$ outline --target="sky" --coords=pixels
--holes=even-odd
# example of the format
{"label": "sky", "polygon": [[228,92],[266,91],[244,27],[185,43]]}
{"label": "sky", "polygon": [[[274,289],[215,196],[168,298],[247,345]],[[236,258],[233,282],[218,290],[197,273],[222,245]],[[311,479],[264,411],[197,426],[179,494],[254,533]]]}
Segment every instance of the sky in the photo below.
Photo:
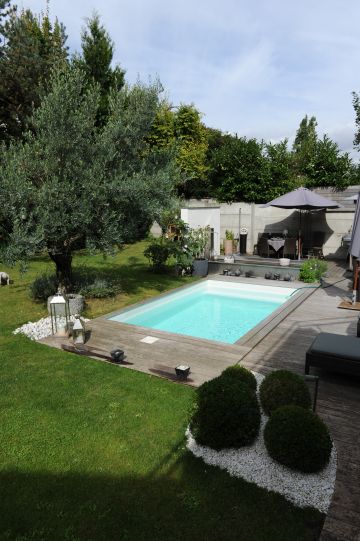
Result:
{"label": "sky", "polygon": [[[81,51],[81,30],[95,9],[115,44],[114,61],[125,69],[128,82],[133,83],[139,78],[144,81],[158,76],[172,104],[192,103],[202,112],[204,124],[223,131],[275,142],[287,137],[292,142],[301,119],[306,115],[317,117],[319,135],[327,134],[356,159],[360,154],[353,149],[355,126],[355,116],[352,104],[352,91],[360,92],[360,39],[359,34],[360,0],[304,0],[297,2],[285,0],[105,0],[96,3],[91,0],[50,0],[50,17],[57,17],[66,27],[70,52]],[[30,8],[35,14],[46,8],[46,0],[16,0],[18,7]]]}

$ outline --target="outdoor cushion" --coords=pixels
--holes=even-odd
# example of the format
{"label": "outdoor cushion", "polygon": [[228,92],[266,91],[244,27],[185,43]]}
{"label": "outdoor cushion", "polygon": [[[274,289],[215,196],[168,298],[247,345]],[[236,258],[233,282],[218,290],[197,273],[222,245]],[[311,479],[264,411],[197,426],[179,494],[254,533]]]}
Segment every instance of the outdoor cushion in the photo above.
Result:
{"label": "outdoor cushion", "polygon": [[340,335],[328,333],[320,333],[315,339],[310,348],[312,354],[320,354],[334,356],[343,358],[352,359],[356,361],[360,361],[360,339],[356,337],[352,336]]}
{"label": "outdoor cushion", "polygon": [[337,372],[354,375],[360,375],[360,338],[329,333],[320,333],[315,339],[306,354],[305,373],[309,374],[310,367],[313,366],[322,368]]}

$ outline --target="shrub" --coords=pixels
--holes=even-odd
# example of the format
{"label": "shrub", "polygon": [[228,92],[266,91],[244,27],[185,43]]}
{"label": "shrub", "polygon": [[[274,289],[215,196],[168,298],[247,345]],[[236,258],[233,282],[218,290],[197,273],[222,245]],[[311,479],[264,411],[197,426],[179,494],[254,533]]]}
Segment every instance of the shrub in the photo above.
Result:
{"label": "shrub", "polygon": [[94,282],[83,285],[79,288],[79,293],[85,297],[96,298],[104,298],[114,296],[120,291],[120,286],[104,279],[96,279]]}
{"label": "shrub", "polygon": [[55,274],[44,274],[39,276],[31,283],[30,288],[30,295],[32,299],[39,301],[46,301],[49,296],[54,295],[57,291],[57,283]]}
{"label": "shrub", "polygon": [[145,249],[144,254],[148,259],[152,266],[156,270],[161,270],[165,265],[167,261],[171,255],[173,251],[173,242],[168,240],[164,237],[157,238],[153,239],[147,248]]}
{"label": "shrub", "polygon": [[319,281],[322,276],[327,270],[327,264],[325,261],[317,259],[310,259],[303,263],[300,268],[300,272],[299,276],[301,280],[307,283],[311,283],[314,282]]}
{"label": "shrub", "polygon": [[315,413],[297,406],[285,406],[276,410],[269,419],[265,427],[264,434],[264,441],[269,454],[273,459],[290,468],[307,473],[316,472],[323,468],[328,462],[331,454],[332,444],[328,429],[324,422]]}
{"label": "shrub", "polygon": [[289,405],[296,405],[308,409],[311,405],[311,398],[309,390],[303,378],[298,375],[286,370],[277,370],[265,377],[260,387],[260,400],[264,411],[267,415],[271,415],[273,411],[282,406]]}
{"label": "shrub", "polygon": [[230,379],[232,381],[237,381],[249,387],[251,390],[256,391],[257,386],[257,382],[255,377],[253,373],[249,370],[242,366],[238,365],[234,365],[227,368],[222,372],[221,377],[225,377]]}
{"label": "shrub", "polygon": [[220,376],[210,381],[205,383],[198,388],[196,394],[196,408],[190,424],[193,435],[198,443],[211,447],[217,450],[230,447],[240,447],[252,443],[258,434],[260,425],[260,409],[256,395],[248,386],[238,381],[233,381],[228,377]]}

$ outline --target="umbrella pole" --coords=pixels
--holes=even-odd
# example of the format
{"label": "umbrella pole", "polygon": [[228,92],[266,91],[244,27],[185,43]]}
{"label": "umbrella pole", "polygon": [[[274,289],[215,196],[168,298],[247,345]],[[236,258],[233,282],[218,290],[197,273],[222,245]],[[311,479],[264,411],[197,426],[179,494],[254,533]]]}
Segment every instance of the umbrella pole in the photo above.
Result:
{"label": "umbrella pole", "polygon": [[352,304],[355,304],[357,301],[357,295],[359,276],[359,270],[360,270],[359,266],[359,262],[357,259],[356,266],[354,272],[353,290],[352,295]]}
{"label": "umbrella pole", "polygon": [[300,208],[299,210],[299,226],[298,243],[298,258],[299,262],[301,258],[301,223],[301,214],[302,212]]}

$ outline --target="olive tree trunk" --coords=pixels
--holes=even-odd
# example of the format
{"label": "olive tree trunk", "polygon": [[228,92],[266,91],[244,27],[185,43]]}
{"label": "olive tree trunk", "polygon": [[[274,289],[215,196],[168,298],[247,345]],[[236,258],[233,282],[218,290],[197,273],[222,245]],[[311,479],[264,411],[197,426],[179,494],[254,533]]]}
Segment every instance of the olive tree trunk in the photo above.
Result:
{"label": "olive tree trunk", "polygon": [[59,290],[65,293],[70,291],[72,283],[72,253],[58,253],[54,254],[49,252],[49,256],[56,266],[56,277]]}

